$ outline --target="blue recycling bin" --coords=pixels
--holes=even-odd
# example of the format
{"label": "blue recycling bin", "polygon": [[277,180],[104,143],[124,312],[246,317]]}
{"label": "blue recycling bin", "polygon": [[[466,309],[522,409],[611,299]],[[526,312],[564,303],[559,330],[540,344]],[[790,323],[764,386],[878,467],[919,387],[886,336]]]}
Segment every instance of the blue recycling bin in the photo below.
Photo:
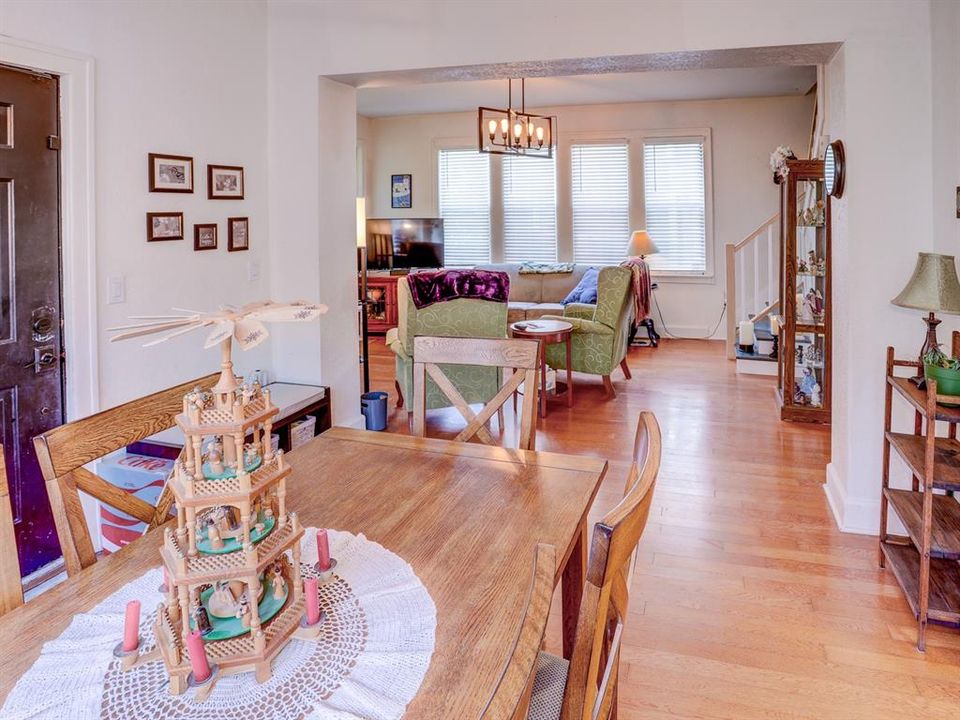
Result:
{"label": "blue recycling bin", "polygon": [[388,393],[379,391],[361,394],[361,411],[365,418],[365,426],[367,430],[380,431],[385,430],[387,426],[387,405]]}

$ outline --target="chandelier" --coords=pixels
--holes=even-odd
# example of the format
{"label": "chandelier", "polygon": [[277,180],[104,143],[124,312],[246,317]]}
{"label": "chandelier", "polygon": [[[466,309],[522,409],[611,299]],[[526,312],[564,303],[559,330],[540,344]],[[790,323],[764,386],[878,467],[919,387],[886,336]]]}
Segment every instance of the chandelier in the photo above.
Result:
{"label": "chandelier", "polygon": [[478,137],[479,151],[485,153],[552,158],[554,150],[556,117],[525,112],[525,79],[520,79],[521,87],[521,103],[519,111],[513,107],[512,78],[508,82],[508,104],[506,109],[490,108],[482,106],[478,108]]}

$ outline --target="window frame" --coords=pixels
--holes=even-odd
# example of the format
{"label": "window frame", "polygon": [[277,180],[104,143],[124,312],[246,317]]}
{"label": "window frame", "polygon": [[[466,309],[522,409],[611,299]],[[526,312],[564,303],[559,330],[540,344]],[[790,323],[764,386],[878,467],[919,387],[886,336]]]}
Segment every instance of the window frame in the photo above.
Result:
{"label": "window frame", "polygon": [[646,216],[644,160],[644,146],[649,140],[668,139],[673,141],[684,140],[698,141],[702,143],[704,160],[705,268],[704,273],[655,270],[652,273],[659,281],[716,284],[716,257],[713,209],[712,156],[712,140],[710,128],[679,128],[648,131],[641,131],[637,146],[637,169],[639,181],[641,227],[646,227]]}

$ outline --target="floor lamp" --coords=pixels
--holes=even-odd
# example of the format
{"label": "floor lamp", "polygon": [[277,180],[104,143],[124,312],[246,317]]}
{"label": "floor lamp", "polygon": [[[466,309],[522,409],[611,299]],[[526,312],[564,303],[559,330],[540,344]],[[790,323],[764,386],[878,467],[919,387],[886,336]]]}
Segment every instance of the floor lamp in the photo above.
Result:
{"label": "floor lamp", "polygon": [[360,279],[359,304],[361,345],[360,350],[360,360],[362,367],[363,393],[370,392],[369,361],[369,344],[367,306],[367,255],[365,205],[365,198],[359,197],[356,201],[356,237],[358,253],[358,267]]}

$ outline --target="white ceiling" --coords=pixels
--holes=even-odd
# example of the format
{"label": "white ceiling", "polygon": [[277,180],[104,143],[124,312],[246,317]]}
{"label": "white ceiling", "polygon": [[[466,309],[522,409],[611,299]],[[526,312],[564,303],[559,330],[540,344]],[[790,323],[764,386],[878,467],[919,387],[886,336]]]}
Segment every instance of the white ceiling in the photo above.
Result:
{"label": "white ceiling", "polygon": [[[527,108],[565,105],[714,99],[806,94],[816,81],[816,69],[812,66],[761,67],[658,71],[532,78],[527,81]],[[357,94],[358,113],[372,117],[476,110],[477,106],[505,107],[507,102],[507,84],[505,80],[480,80],[476,81],[442,82],[358,88]],[[520,103],[516,95],[519,84],[515,82],[515,106]]]}

